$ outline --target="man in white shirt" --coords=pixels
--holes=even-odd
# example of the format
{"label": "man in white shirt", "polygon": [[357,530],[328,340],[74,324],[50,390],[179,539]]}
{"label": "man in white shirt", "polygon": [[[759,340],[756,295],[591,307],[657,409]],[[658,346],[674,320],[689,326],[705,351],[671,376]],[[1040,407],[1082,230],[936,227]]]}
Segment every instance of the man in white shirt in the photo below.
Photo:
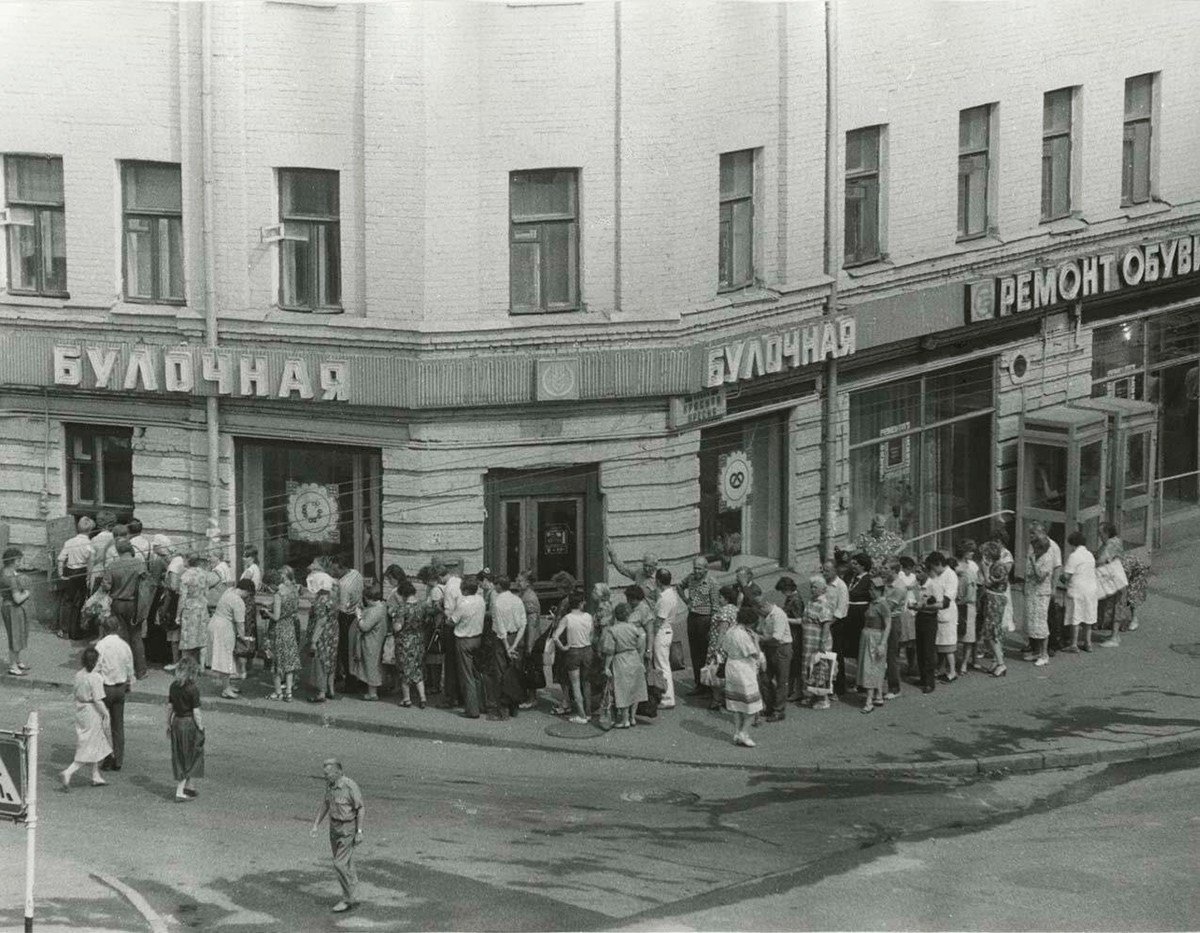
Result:
{"label": "man in white shirt", "polygon": [[460,595],[449,618],[454,627],[454,647],[459,685],[463,696],[464,717],[473,719],[480,717],[480,702],[481,686],[477,668],[477,659],[480,649],[486,614],[486,605],[482,596],[478,592],[478,585],[473,579],[461,583]]}
{"label": "man in white shirt", "polygon": [[77,534],[65,542],[57,557],[57,564],[61,582],[57,637],[65,639],[75,638],[78,629],[80,609],[87,596],[89,569],[93,556],[90,533],[95,527],[93,520],[86,515],[79,518],[77,525]]}
{"label": "man in white shirt", "polygon": [[441,705],[446,708],[454,708],[462,705],[463,701],[459,683],[456,656],[454,624],[451,617],[461,596],[462,578],[447,569],[438,559],[431,563],[431,570],[442,592],[442,617],[440,634],[443,652],[442,691]]}
{"label": "man in white shirt", "polygon": [[524,635],[527,624],[527,615],[525,605],[521,598],[510,591],[510,582],[506,576],[498,576],[493,583],[493,596],[491,608],[492,624],[492,634],[488,656],[487,674],[484,679],[485,703],[490,713],[494,713],[502,720],[517,715],[519,699],[505,698],[503,694],[504,676],[512,664],[520,665],[523,657]]}
{"label": "man in white shirt", "polygon": [[110,714],[112,754],[100,764],[101,770],[120,771],[123,763],[124,743],[123,719],[125,699],[135,681],[133,653],[129,645],[118,633],[121,624],[116,616],[110,615],[105,622],[105,636],[98,641],[95,646],[99,656],[96,667],[103,680],[105,692],[105,704]]}
{"label": "man in white shirt", "polygon": [[760,620],[758,628],[760,643],[767,659],[766,682],[770,687],[769,696],[764,697],[768,722],[782,721],[785,717],[793,643],[790,625],[786,614],[780,606],[763,601],[758,608]]}
{"label": "man in white shirt", "polygon": [[[1048,562],[1051,568],[1050,578],[1056,594],[1061,583],[1060,572],[1064,564],[1060,546],[1048,534],[1045,525],[1040,521],[1035,520],[1028,525],[1030,541],[1040,540],[1045,542],[1049,548]],[[1057,599],[1052,594],[1048,620],[1050,635],[1047,647],[1049,655],[1053,656],[1058,649],[1066,644],[1063,634],[1063,613]],[[1027,639],[1026,652],[1033,651],[1032,642]]]}
{"label": "man in white shirt", "polygon": [[672,709],[676,704],[675,687],[670,662],[670,648],[673,640],[674,624],[681,611],[686,611],[686,605],[679,596],[672,582],[672,576],[669,570],[660,567],[655,574],[656,587],[658,594],[657,603],[653,606],[656,618],[656,626],[653,642],[653,664],[665,675],[666,689],[659,705],[659,709]]}
{"label": "man in white shirt", "polygon": [[[921,583],[916,607],[916,651],[923,693],[933,693],[936,684],[937,648],[937,633],[939,621],[945,612],[954,606],[954,597],[957,592],[957,575],[951,570],[949,578],[944,574],[947,569],[944,556],[939,552],[930,552],[925,564],[925,579]],[[947,581],[952,579],[951,587],[947,590]]]}

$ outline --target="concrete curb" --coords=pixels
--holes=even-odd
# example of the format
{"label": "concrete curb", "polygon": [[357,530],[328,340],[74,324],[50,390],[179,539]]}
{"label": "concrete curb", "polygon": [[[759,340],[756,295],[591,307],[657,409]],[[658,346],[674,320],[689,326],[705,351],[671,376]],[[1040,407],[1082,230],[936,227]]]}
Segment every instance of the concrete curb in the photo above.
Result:
{"label": "concrete curb", "polygon": [[[443,733],[402,725],[332,717],[302,708],[263,708],[218,698],[205,698],[205,708],[233,714],[342,729],[370,734],[472,746],[527,750],[610,759],[616,761],[635,761],[695,768],[738,770],[795,777],[860,778],[888,779],[1026,773],[1100,763],[1112,763],[1162,757],[1200,750],[1200,729],[1101,748],[1074,749],[1057,747],[995,756],[899,761],[857,766],[786,766],[733,762],[719,762],[624,753],[620,750],[561,746],[495,736]],[[37,678],[25,678],[19,685],[40,690],[64,690],[71,685]],[[127,702],[159,706],[167,702],[163,696],[136,691],[129,694]]]}

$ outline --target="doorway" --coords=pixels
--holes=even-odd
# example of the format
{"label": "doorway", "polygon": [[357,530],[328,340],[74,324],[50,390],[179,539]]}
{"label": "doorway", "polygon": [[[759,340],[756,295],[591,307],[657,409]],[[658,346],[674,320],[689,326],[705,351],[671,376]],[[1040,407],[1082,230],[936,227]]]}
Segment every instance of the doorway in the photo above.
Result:
{"label": "doorway", "polygon": [[485,529],[486,565],[514,580],[520,571],[532,572],[536,589],[545,602],[559,597],[551,579],[555,573],[565,572],[587,587],[605,579],[603,511],[596,465],[541,468],[527,471],[490,470],[485,479],[486,514]]}

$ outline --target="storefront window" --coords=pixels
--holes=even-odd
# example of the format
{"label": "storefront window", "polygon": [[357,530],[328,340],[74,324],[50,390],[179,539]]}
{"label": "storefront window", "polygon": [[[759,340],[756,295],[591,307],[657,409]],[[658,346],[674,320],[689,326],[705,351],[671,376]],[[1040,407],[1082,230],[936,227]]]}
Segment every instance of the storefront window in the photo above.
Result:
{"label": "storefront window", "polygon": [[133,515],[132,428],[66,425],[66,435],[69,512],[77,517],[86,514],[93,517],[100,511],[111,511],[122,522]]}
{"label": "storefront window", "polygon": [[1092,380],[1106,379],[1128,374],[1144,367],[1145,331],[1141,322],[1131,322],[1111,327],[1097,328],[1093,333]]}
{"label": "storefront window", "polygon": [[743,555],[777,561],[782,560],[785,516],[787,422],[782,415],[717,426],[702,432],[700,446],[700,493],[701,545],[713,566],[728,567],[733,558]]}
{"label": "storefront window", "polygon": [[1151,319],[1148,323],[1149,339],[1152,364],[1185,357],[1200,355],[1200,314],[1195,309]]}
{"label": "storefront window", "polygon": [[239,441],[237,447],[239,477],[238,496],[238,537],[243,543],[258,547],[263,567],[270,568],[288,564],[302,580],[314,558],[336,559],[359,570],[367,578],[378,578],[381,573],[380,452],[372,450],[308,444]]}
{"label": "storefront window", "polygon": [[874,514],[885,514],[889,529],[914,543],[912,550],[922,552],[964,536],[986,534],[990,523],[986,520],[939,535],[938,530],[987,515],[992,509],[992,462],[993,362],[989,359],[964,366],[850,394],[850,539],[869,529]]}

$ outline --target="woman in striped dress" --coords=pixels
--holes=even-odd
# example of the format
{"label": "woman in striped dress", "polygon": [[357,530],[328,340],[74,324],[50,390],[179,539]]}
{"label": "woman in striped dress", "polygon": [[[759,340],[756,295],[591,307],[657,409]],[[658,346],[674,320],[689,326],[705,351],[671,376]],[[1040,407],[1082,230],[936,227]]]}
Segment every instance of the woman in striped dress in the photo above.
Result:
{"label": "woman in striped dress", "polygon": [[766,661],[754,633],[760,617],[752,606],[747,605],[738,610],[737,623],[723,635],[720,652],[725,656],[725,705],[734,715],[735,728],[734,743],[746,747],[754,747],[756,743],[748,736],[747,727],[751,716],[762,710],[763,704],[758,684],[758,672],[766,667]]}

